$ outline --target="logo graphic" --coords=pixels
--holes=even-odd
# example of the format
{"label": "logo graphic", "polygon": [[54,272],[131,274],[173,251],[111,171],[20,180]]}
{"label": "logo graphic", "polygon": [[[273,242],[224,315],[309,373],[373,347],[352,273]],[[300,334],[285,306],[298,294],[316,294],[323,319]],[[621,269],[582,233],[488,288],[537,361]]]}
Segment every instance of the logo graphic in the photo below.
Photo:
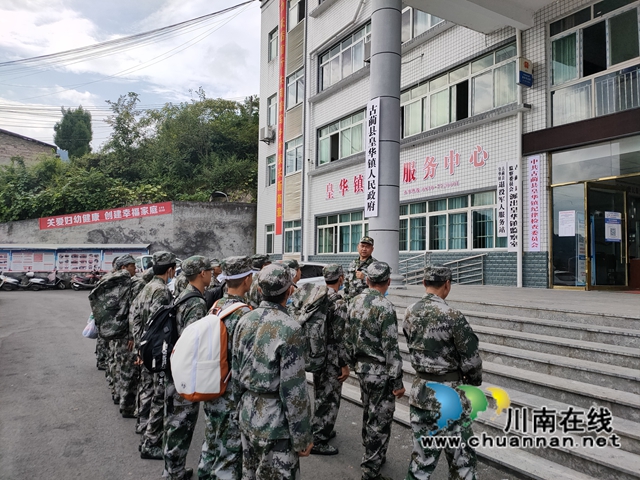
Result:
{"label": "logo graphic", "polygon": [[[471,406],[471,410],[466,413],[472,421],[476,419],[479,412],[487,410],[489,403],[486,394],[480,388],[469,385],[463,385],[459,386],[455,389],[443,384],[432,382],[428,382],[426,386],[434,391],[435,398],[439,404],[439,417],[437,421],[437,430],[429,432],[431,436],[446,428],[453,422],[460,420],[464,411],[463,403],[458,390],[462,391],[469,402]],[[510,398],[506,391],[497,387],[487,387],[486,390],[496,402],[496,408],[495,415],[499,415],[510,407]]]}

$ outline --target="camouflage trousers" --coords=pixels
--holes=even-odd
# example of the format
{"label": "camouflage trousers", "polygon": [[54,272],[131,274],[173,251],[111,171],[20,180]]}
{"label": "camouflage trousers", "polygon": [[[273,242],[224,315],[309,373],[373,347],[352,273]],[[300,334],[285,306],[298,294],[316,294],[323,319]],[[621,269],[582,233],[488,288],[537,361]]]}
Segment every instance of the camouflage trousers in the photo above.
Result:
{"label": "camouflage trousers", "polygon": [[243,434],[241,435],[242,441],[243,456],[242,467],[242,480],[293,480],[299,477],[299,458],[297,454],[293,449],[289,439],[275,440],[270,442],[258,441],[253,441],[248,437]]}
{"label": "camouflage trousers", "polygon": [[232,392],[228,391],[221,397],[214,400],[203,402],[203,406],[206,417],[205,428],[205,435],[198,470],[198,480],[240,480],[242,476],[242,445],[241,436],[238,424],[235,418],[236,404],[232,398]]}
{"label": "camouflage trousers", "polygon": [[358,373],[360,384],[363,413],[362,438],[365,451],[361,465],[362,469],[362,480],[368,480],[378,476],[389,445],[393,416],[395,409],[395,398],[393,394],[391,381],[387,375],[381,375]]}
{"label": "camouflage trousers", "polygon": [[111,391],[112,398],[117,398],[117,385],[118,381],[117,374],[116,351],[115,340],[108,340],[107,343],[108,348],[107,361],[107,365],[105,374]]}
{"label": "camouflage trousers", "polygon": [[[429,432],[438,430],[437,423],[440,414],[436,411],[426,410],[410,405],[410,418],[413,435],[413,450],[406,480],[429,480],[437,465],[442,450],[438,448],[424,448],[420,438],[430,438]],[[473,434],[470,426],[463,427],[460,423],[456,423],[437,435],[452,436],[461,436],[464,447],[452,448],[443,448],[449,465],[449,480],[476,480],[477,457],[473,448],[467,445],[467,441]]]}
{"label": "camouflage trousers", "polygon": [[342,384],[338,379],[341,373],[341,367],[327,362],[326,368],[323,371],[313,374],[314,390],[314,414],[312,423],[313,439],[314,444],[325,444],[329,441],[331,432],[334,428],[339,410],[341,397]]}
{"label": "camouflage trousers", "polygon": [[163,453],[165,465],[165,473],[171,480],[181,480],[186,478],[185,464],[188,451],[190,447],[198,417],[200,405],[198,402],[191,402],[181,397],[176,391],[174,383],[170,374],[165,376],[165,403]]}
{"label": "camouflage trousers", "polygon": [[108,348],[106,340],[99,336],[96,340],[96,347],[95,351],[97,368],[106,369],[107,365],[106,365],[108,353]]}
{"label": "camouflage trousers", "polygon": [[139,400],[141,404],[145,403],[149,405],[149,414],[145,429],[142,434],[141,443],[141,452],[155,456],[163,456],[164,415],[165,377],[164,372],[152,374],[148,372],[151,376],[151,381],[145,385],[146,390]]}
{"label": "camouflage trousers", "polygon": [[113,340],[113,344],[116,369],[115,375],[116,387],[116,395],[120,400],[119,406],[121,414],[133,415],[136,407],[137,377],[137,370],[134,364],[137,355],[128,348],[128,339],[126,338]]}
{"label": "camouflage trousers", "polygon": [[137,418],[136,433],[142,434],[146,429],[148,421],[151,404],[151,398],[153,395],[153,374],[148,371],[143,365],[138,365],[139,377],[137,401],[137,410],[136,408]]}

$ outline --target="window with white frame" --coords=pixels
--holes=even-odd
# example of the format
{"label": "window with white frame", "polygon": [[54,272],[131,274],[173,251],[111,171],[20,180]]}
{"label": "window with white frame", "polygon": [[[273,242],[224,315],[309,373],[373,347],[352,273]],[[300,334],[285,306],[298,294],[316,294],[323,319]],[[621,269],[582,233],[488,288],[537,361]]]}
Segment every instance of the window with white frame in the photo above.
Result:
{"label": "window with white frame", "polygon": [[303,154],[303,137],[301,136],[297,138],[286,143],[286,149],[285,174],[289,174],[302,170]]}
{"label": "window with white frame", "polygon": [[273,224],[265,225],[265,254],[274,254],[274,245],[275,233]]}
{"label": "window with white frame", "polygon": [[444,20],[442,19],[411,7],[407,7],[402,12],[402,44],[422,34]]}
{"label": "window with white frame", "polygon": [[277,122],[277,95],[273,95],[267,99],[267,126],[276,126]]}
{"label": "window with white frame", "polygon": [[316,218],[317,234],[317,254],[345,253],[353,253],[357,252],[357,247],[361,237],[368,234],[368,222],[365,221],[363,211],[319,217]]}
{"label": "window with white frame", "polygon": [[549,24],[551,68],[551,82],[552,124],[555,126],[639,107],[640,51],[639,12],[640,2],[627,0],[603,0]]}
{"label": "window with white frame", "polygon": [[284,251],[286,253],[301,253],[301,220],[295,221],[284,221],[284,242],[285,240]]}
{"label": "window with white frame", "polygon": [[287,78],[287,110],[299,104],[303,101],[304,95],[304,67]]}
{"label": "window with white frame", "polygon": [[267,158],[267,172],[266,176],[267,180],[267,186],[270,186],[276,183],[276,155],[272,155]]}
{"label": "window with white frame", "polygon": [[305,0],[289,0],[289,5],[288,20],[287,24],[289,32],[291,30],[299,23],[305,18]]}
{"label": "window with white frame", "polygon": [[337,121],[332,124],[318,130],[318,165],[322,165],[363,151],[364,119],[365,115],[364,110]]}
{"label": "window with white frame", "polygon": [[441,199],[411,203],[400,206],[399,250],[404,251],[493,249],[506,247],[506,238],[497,237],[497,230],[495,196],[495,191],[484,192]]}
{"label": "window with white frame", "polygon": [[371,32],[371,25],[367,24],[320,56],[319,70],[320,82],[320,90],[323,90],[361,69],[365,66],[365,44],[370,42]]}
{"label": "window with white frame", "polygon": [[423,82],[402,93],[401,100],[403,137],[407,137],[499,107],[516,101],[515,63],[516,48],[515,44],[510,44],[480,58],[437,77]]}
{"label": "window with white frame", "polygon": [[278,57],[278,28],[273,29],[268,35],[268,62],[270,62]]}

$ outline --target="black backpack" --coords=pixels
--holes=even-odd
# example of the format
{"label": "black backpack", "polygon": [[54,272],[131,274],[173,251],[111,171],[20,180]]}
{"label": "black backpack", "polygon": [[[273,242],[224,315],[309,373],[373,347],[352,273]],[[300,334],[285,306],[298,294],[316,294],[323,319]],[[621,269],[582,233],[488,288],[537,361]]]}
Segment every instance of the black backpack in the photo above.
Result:
{"label": "black backpack", "polygon": [[149,372],[154,373],[164,372],[170,370],[170,357],[174,347],[179,337],[177,327],[176,319],[177,307],[189,299],[197,297],[203,298],[201,294],[197,292],[193,292],[187,294],[177,302],[162,306],[154,314],[147,322],[148,329],[143,335],[140,344],[139,354],[145,367]]}

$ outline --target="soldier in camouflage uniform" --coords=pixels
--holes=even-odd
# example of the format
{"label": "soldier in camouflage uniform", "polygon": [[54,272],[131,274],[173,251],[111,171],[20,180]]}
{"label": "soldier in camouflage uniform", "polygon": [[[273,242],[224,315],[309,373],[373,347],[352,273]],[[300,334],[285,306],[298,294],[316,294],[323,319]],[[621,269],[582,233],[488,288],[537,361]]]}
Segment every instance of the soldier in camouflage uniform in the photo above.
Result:
{"label": "soldier in camouflage uniform", "polygon": [[[438,382],[454,388],[462,384],[482,385],[482,361],[479,354],[477,337],[461,312],[448,306],[445,300],[451,289],[451,270],[446,266],[433,266],[426,269],[423,283],[427,293],[421,300],[407,308],[403,328],[410,353],[412,365],[416,372],[410,395],[410,417],[414,443],[407,479],[428,480],[437,466],[441,449],[424,449],[420,440],[438,430],[437,422],[441,408],[428,382]],[[458,390],[464,409],[461,418],[438,433],[447,436],[461,436],[465,446],[456,449],[446,448],[445,453],[449,466],[449,478],[457,480],[475,480],[477,460],[475,452],[466,442],[473,434],[470,425],[470,404],[462,391]]]}
{"label": "soldier in camouflage uniform", "polygon": [[359,258],[352,261],[348,268],[344,283],[344,291],[343,295],[346,300],[349,300],[362,292],[367,286],[365,272],[369,265],[377,261],[372,256],[374,248],[374,240],[368,236],[363,236],[360,240],[358,247]]}
{"label": "soldier in camouflage uniform", "polygon": [[[144,426],[140,445],[141,459],[163,459],[162,441],[163,437],[164,398],[164,372],[152,374],[142,365],[140,383],[139,387],[138,412],[140,419],[140,424]],[[171,304],[172,297],[167,285],[168,281],[174,276],[176,268],[176,256],[169,252],[164,251],[153,254],[153,269],[155,276],[143,289],[136,299],[135,317],[131,320],[134,328],[134,340],[136,348],[139,348],[141,338],[147,328],[147,322],[160,307]]]}
{"label": "soldier in camouflage uniform", "polygon": [[[218,478],[228,480],[240,480],[242,475],[242,447],[240,431],[235,413],[238,403],[233,390],[230,385],[222,396],[213,400],[203,402],[203,408],[206,416],[205,435],[198,470],[198,480],[214,480]],[[214,306],[214,311],[219,312],[238,302],[245,303],[245,296],[251,285],[253,271],[250,258],[246,256],[225,258],[221,263],[222,275],[222,280],[226,282],[228,291]],[[232,357],[233,347],[233,335],[237,325],[242,316],[252,310],[247,306],[230,314],[223,319],[228,335],[227,355],[230,361]]]}
{"label": "soldier in camouflage uniform", "polygon": [[293,274],[289,268],[281,265],[271,265],[262,269],[258,276],[258,282],[264,296],[259,308],[243,316],[237,326],[234,341],[232,368],[232,383],[235,398],[239,401],[237,412],[242,437],[243,459],[243,480],[295,479],[299,471],[299,456],[308,456],[312,447],[311,415],[305,375],[305,343],[300,325],[288,315],[285,307],[287,300],[293,289]]}
{"label": "soldier in camouflage uniform", "polygon": [[189,281],[183,270],[175,279],[174,282],[174,286],[173,295],[175,299],[186,289],[189,284]]}
{"label": "soldier in camouflage uniform", "polygon": [[389,442],[396,398],[400,398],[404,395],[402,363],[398,343],[397,318],[393,304],[384,297],[390,283],[390,268],[385,262],[372,262],[366,270],[368,288],[352,299],[348,307],[348,337],[347,352],[359,378],[363,411],[362,439],[365,450],[362,462],[362,480],[385,479],[379,472],[382,465],[386,460],[386,454]]}
{"label": "soldier in camouflage uniform", "polygon": [[222,274],[221,264],[219,260],[214,258],[212,259],[211,260],[211,264],[213,268],[213,271],[211,283],[210,282],[209,288],[212,288],[217,287],[221,285],[221,281],[217,278]]}
{"label": "soldier in camouflage uniform", "polygon": [[[262,294],[258,288],[258,274],[255,273],[250,290],[246,296],[247,302],[252,308],[258,308],[262,300]],[[252,262],[252,266],[255,272],[259,272],[262,269],[266,266],[271,264],[271,261],[268,255],[256,254],[251,257]]]}
{"label": "soldier in camouflage uniform", "polygon": [[277,262],[276,263],[282,264],[287,266],[294,271],[294,275],[293,282],[295,286],[297,283],[300,279],[302,274],[298,260],[292,259],[285,259]]}
{"label": "soldier in camouflage uniform", "polygon": [[[186,459],[193,435],[198,416],[200,404],[196,402],[190,402],[179,395],[176,391],[170,370],[165,376],[165,404],[164,427],[164,441],[163,448],[164,452],[165,468],[164,476],[174,480],[185,480],[192,476],[194,470],[185,468]],[[186,300],[177,307],[176,311],[177,335],[181,335],[185,328],[194,322],[203,318],[207,315],[206,302],[202,295],[211,281],[212,269],[210,261],[202,256],[192,256],[182,262],[182,272],[190,282],[176,300],[176,304],[189,294],[199,294]]]}
{"label": "soldier in camouflage uniform", "polygon": [[339,453],[337,449],[327,442],[337,434],[334,429],[340,405],[342,384],[349,376],[348,360],[345,349],[344,338],[347,313],[346,303],[342,298],[339,291],[344,279],[343,268],[337,264],[331,264],[324,267],[323,274],[327,288],[327,301],[329,305],[326,316],[327,322],[327,357],[326,364],[323,370],[313,373],[314,389],[314,413],[312,425],[314,445],[310,454],[323,455],[334,455]]}

